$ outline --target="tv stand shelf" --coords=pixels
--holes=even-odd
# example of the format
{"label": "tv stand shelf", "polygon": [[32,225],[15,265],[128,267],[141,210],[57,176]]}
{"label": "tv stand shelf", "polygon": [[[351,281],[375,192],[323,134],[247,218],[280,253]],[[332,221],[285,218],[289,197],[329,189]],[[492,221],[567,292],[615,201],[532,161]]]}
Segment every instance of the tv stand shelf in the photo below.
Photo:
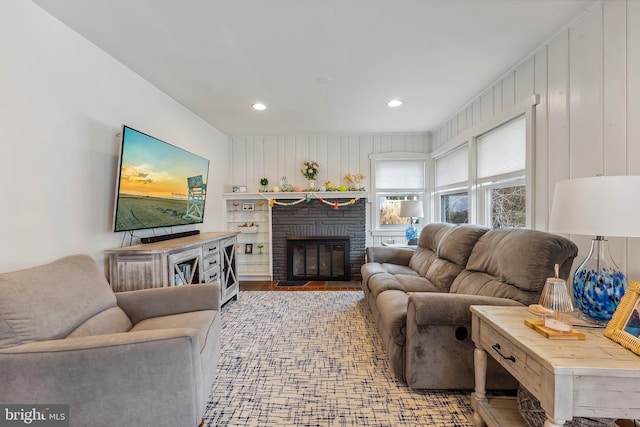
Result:
{"label": "tv stand shelf", "polygon": [[233,298],[237,300],[238,290],[238,283],[236,269],[236,258],[237,232],[209,232],[186,237],[106,250],[109,262],[109,281],[115,292],[161,287],[179,286],[196,283],[210,283],[219,282],[221,291],[220,300],[222,304]]}

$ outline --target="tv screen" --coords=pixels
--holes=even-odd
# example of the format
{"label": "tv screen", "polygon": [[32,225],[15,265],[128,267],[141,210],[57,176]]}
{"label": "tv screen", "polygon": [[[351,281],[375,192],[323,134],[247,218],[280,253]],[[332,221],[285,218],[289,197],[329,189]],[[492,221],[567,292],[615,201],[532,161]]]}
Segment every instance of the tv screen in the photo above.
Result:
{"label": "tv screen", "polygon": [[126,126],[123,126],[115,205],[114,226],[115,232],[202,223],[204,219],[204,212],[209,160]]}

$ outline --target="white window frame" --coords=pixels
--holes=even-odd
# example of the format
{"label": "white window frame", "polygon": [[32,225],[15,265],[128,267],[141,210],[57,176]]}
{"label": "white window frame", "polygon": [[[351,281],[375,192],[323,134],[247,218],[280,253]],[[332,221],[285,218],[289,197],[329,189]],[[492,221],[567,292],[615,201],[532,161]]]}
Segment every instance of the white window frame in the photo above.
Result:
{"label": "white window frame", "polygon": [[[379,223],[380,199],[381,196],[412,196],[417,197],[422,201],[425,217],[421,219],[421,225],[428,221],[428,206],[429,202],[428,193],[429,161],[430,155],[426,153],[394,152],[392,153],[378,153],[369,155],[370,161],[370,167],[371,185],[372,189],[370,198],[372,199],[371,220],[372,229],[371,232],[372,236],[383,236],[394,235],[403,236],[408,224],[383,225]],[[397,161],[400,160],[413,161],[420,160],[424,160],[424,177],[422,189],[402,189],[404,188],[380,189],[376,188],[376,163],[379,161]]]}

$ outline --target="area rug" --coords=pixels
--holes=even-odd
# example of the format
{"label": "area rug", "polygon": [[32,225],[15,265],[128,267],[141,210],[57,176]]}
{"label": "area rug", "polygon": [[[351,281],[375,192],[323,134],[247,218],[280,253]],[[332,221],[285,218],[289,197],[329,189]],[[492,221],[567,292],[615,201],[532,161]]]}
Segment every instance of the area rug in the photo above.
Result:
{"label": "area rug", "polygon": [[217,369],[217,377],[204,418],[207,426],[448,426],[471,427],[469,392],[412,390],[396,381],[391,372],[382,345],[365,303],[363,292],[255,292],[240,292],[238,301],[231,301],[222,308],[222,352]]}
{"label": "area rug", "polygon": [[324,290],[341,291],[357,291],[362,289],[359,281],[306,281],[274,281],[270,287],[270,290],[287,291],[320,291]]}

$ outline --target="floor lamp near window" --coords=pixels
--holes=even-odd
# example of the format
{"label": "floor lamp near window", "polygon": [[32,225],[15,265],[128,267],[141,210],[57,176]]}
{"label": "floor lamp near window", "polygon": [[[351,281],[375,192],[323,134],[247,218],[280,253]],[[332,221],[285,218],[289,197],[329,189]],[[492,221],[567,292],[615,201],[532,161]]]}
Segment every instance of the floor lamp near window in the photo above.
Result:
{"label": "floor lamp near window", "polygon": [[606,237],[640,237],[640,176],[599,176],[594,177],[572,179],[558,182],[555,189],[549,225],[549,232],[597,236],[592,241],[588,256],[576,269],[573,279],[573,295],[575,303],[581,312],[580,318],[605,326],[613,315],[626,289],[627,279],[610,256]]}
{"label": "floor lamp near window", "polygon": [[401,201],[400,217],[406,217],[410,218],[410,222],[409,227],[405,230],[406,237],[408,244],[417,244],[418,233],[414,223],[414,218],[420,218],[424,216],[423,209],[423,205],[421,201],[413,200],[408,201]]}

